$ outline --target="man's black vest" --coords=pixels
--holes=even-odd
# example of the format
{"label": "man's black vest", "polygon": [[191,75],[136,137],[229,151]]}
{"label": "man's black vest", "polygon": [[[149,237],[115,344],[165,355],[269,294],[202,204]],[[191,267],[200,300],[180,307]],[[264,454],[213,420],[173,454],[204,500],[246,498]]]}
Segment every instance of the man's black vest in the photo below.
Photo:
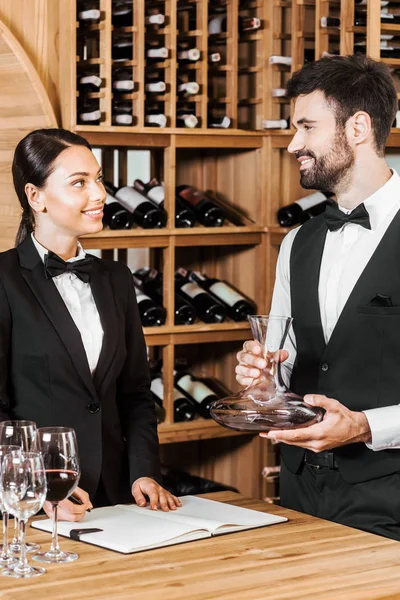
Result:
{"label": "man's black vest", "polygon": [[[291,379],[291,390],[302,396],[308,393],[318,393],[336,399],[351,410],[358,411],[399,404],[400,400],[400,210],[395,217],[357,282],[344,307],[328,343],[325,343],[320,314],[318,291],[319,273],[327,230],[323,214],[305,223],[297,233],[292,248],[290,262],[291,297],[293,324],[297,345],[297,355]],[[400,450],[371,451],[363,442],[344,446],[334,450],[340,472],[346,481],[352,483],[365,481],[400,471]],[[304,456],[304,450],[296,446],[282,445],[282,453],[285,464],[293,472],[298,472]],[[390,297],[392,306],[372,306],[371,301],[379,294]]]}

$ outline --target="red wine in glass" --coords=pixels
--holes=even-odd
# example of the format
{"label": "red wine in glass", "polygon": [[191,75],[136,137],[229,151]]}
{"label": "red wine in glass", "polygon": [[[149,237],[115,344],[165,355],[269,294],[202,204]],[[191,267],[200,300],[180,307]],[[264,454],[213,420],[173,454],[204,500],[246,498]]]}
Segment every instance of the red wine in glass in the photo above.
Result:
{"label": "red wine in glass", "polygon": [[77,486],[79,479],[79,472],[73,470],[53,469],[46,469],[47,485],[47,495],[45,499],[53,503],[58,502],[69,497]]}

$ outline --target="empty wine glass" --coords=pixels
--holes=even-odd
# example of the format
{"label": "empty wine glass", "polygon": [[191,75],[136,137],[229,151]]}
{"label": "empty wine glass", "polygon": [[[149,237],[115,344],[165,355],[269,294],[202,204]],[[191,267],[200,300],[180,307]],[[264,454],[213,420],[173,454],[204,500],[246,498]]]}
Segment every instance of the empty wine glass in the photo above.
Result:
{"label": "empty wine glass", "polygon": [[[25,452],[29,452],[33,447],[37,430],[35,422],[27,420],[8,420],[0,422],[0,444],[5,445],[15,445],[19,447]],[[19,535],[20,530],[18,520],[16,517],[14,520],[14,535],[9,547],[10,551],[15,554],[19,553],[21,548],[20,544]],[[26,541],[26,552],[32,552],[40,549],[40,545]]]}
{"label": "empty wine glass", "polygon": [[57,532],[57,517],[58,503],[71,495],[79,482],[80,472],[76,435],[73,429],[62,427],[46,427],[38,429],[35,445],[36,449],[42,452],[47,481],[47,500],[51,502],[53,507],[53,522],[52,543],[49,551],[33,555],[33,559],[39,562],[50,563],[57,563],[70,562],[79,558],[76,553],[60,551]]}
{"label": "empty wine glass", "polygon": [[[8,529],[9,513],[4,507],[2,503],[2,494],[1,483],[0,486],[0,511],[2,512],[3,524],[3,543],[0,547],[0,567],[10,566],[16,563],[18,561],[11,554],[9,547],[8,540]],[[4,455],[8,452],[18,451],[21,449],[17,446],[13,445],[5,446],[7,445],[0,445],[0,482],[1,480],[2,460]]]}
{"label": "empty wine glass", "polygon": [[307,427],[322,420],[324,411],[318,407],[312,407],[304,403],[303,399],[289,390],[282,375],[282,355],[292,322],[290,317],[252,315],[248,316],[254,339],[260,343],[263,357],[267,362],[267,367],[264,371],[262,377],[237,394],[214,401],[209,411],[213,419],[225,427],[241,431],[268,431],[272,429],[293,429]]}
{"label": "empty wine glass", "polygon": [[19,450],[4,454],[2,462],[1,478],[2,502],[6,510],[19,519],[21,535],[20,540],[21,547],[19,560],[16,565],[3,569],[1,575],[18,578],[29,578],[39,576],[45,573],[45,569],[33,567],[28,564],[25,545],[26,529],[26,523],[29,518],[37,513],[42,507],[46,497],[47,485],[42,456],[37,452],[23,452]]}

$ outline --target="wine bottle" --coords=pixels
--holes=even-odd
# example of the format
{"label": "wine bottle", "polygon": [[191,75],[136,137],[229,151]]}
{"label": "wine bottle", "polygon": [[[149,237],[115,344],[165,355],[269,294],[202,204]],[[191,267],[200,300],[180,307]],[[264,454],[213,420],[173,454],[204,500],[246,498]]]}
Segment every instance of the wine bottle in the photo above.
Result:
{"label": "wine bottle", "polygon": [[286,95],[286,88],[273,88],[272,91],[272,97],[285,97]]}
{"label": "wine bottle", "polygon": [[221,54],[218,52],[209,52],[208,57],[209,62],[213,65],[218,63],[221,62]]}
{"label": "wine bottle", "polygon": [[124,186],[118,189],[110,183],[106,182],[104,184],[107,192],[114,196],[122,206],[128,210],[132,215],[133,222],[146,229],[153,228],[160,228],[165,227],[167,219],[166,212],[160,209],[130,186]]}
{"label": "wine bottle", "polygon": [[155,93],[164,93],[166,90],[166,85],[164,81],[160,80],[153,80],[145,83],[145,88],[146,92]]}
{"label": "wine bottle", "polygon": [[225,213],[222,208],[218,206],[203,192],[192,186],[184,185],[176,187],[176,192],[177,196],[187,202],[193,209],[196,215],[197,220],[204,226],[219,227],[223,226],[225,218]]}
{"label": "wine bottle", "polygon": [[177,90],[179,94],[186,95],[195,95],[199,93],[200,87],[198,83],[194,81],[182,82],[184,81],[179,80],[178,83]]}
{"label": "wine bottle", "polygon": [[135,87],[135,83],[132,76],[132,69],[115,69],[113,72],[113,82],[112,86],[114,94],[124,94],[129,93],[133,91]]}
{"label": "wine bottle", "polygon": [[145,24],[148,25],[163,25],[165,22],[165,17],[164,15],[160,13],[156,13],[156,14],[147,15],[145,18]]}
{"label": "wine bottle", "polygon": [[231,123],[231,119],[225,115],[226,116],[218,117],[209,116],[208,121],[208,126],[211,128],[220,128],[225,129],[230,127]]}
{"label": "wine bottle", "polygon": [[148,111],[146,115],[145,116],[145,121],[147,125],[151,126],[164,128],[167,124],[167,118],[165,114],[161,113],[155,113]]}
{"label": "wine bottle", "polygon": [[320,24],[322,28],[339,28],[340,30],[341,24],[341,19],[336,17],[324,16],[322,16],[320,20]]}
{"label": "wine bottle", "polygon": [[[173,390],[174,412],[174,422],[192,421],[196,415],[196,405],[193,400],[184,394],[174,386]],[[163,403],[164,393],[164,387],[162,377],[161,375],[155,375],[151,383],[151,390],[157,397]]]}
{"label": "wine bottle", "polygon": [[193,128],[197,127],[198,123],[198,119],[197,118],[194,114],[185,112],[181,112],[183,113],[177,113],[176,117],[177,121],[177,126],[182,127]]}
{"label": "wine bottle", "polygon": [[101,16],[101,11],[97,7],[97,2],[84,2],[80,10],[78,10],[78,19],[81,25],[85,26],[94,23],[99,23]]}
{"label": "wine bottle", "polygon": [[246,321],[248,315],[256,313],[256,306],[247,299],[230,285],[227,283],[217,278],[211,278],[197,271],[191,271],[189,274],[189,279],[195,282],[203,289],[212,295],[226,307],[228,315],[235,321]]}
{"label": "wine bottle", "polygon": [[187,396],[193,400],[196,404],[196,411],[205,419],[211,418],[210,413],[210,406],[212,402],[218,399],[217,395],[204,383],[201,380],[190,373],[186,372],[177,372],[175,376],[175,386]]}
{"label": "wine bottle", "polygon": [[269,64],[272,65],[276,64],[278,65],[291,66],[292,64],[292,57],[276,55],[273,55],[269,57]]}
{"label": "wine bottle", "polygon": [[[155,269],[148,267],[144,267],[133,272],[133,276],[135,283],[135,285],[141,289],[158,304],[163,304],[163,279],[162,274]],[[174,321],[176,325],[189,325],[195,322],[196,312],[192,304],[188,303],[182,296],[175,292],[175,308]]]}
{"label": "wine bottle", "polygon": [[[165,200],[164,185],[154,178],[146,184],[137,178],[134,182],[135,189],[144,195],[162,209],[164,209],[164,202]],[[194,226],[196,220],[196,216],[194,212],[183,200],[176,198],[175,201],[175,227],[180,228],[189,228]]]}
{"label": "wine bottle", "polygon": [[289,118],[288,120],[282,119],[278,119],[280,120],[264,120],[262,121],[262,125],[263,129],[287,129],[289,126]]}
{"label": "wine bottle", "polygon": [[169,55],[169,52],[167,48],[156,44],[151,45],[147,45],[145,54],[148,61],[152,62],[153,61],[158,62],[158,61],[167,59]]}
{"label": "wine bottle", "polygon": [[131,227],[132,222],[131,213],[124,208],[112,195],[107,192],[106,201],[103,210],[104,213],[103,220],[104,225],[108,226],[111,230],[120,229],[127,229]]}
{"label": "wine bottle", "polygon": [[101,112],[99,109],[99,100],[94,100],[92,101],[84,99],[82,102],[79,102],[77,110],[78,122],[83,124],[96,125],[100,124],[101,118]]}
{"label": "wine bottle", "polygon": [[129,126],[133,124],[132,103],[128,101],[114,101],[112,107],[112,120],[113,124],[118,125],[122,125]]}
{"label": "wine bottle", "polygon": [[115,61],[121,61],[132,60],[133,56],[133,46],[132,37],[131,33],[126,35],[121,35],[113,39],[112,46],[112,59]]}
{"label": "wine bottle", "polygon": [[328,198],[333,194],[320,192],[316,192],[306,197],[298,200],[290,204],[279,209],[277,214],[277,218],[280,225],[284,227],[290,227],[294,225],[302,223],[312,217],[323,212],[328,204]]}
{"label": "wine bottle", "polygon": [[226,317],[226,309],[209,294],[202,289],[198,284],[189,280],[188,273],[185,269],[181,268],[175,272],[175,290],[185,298],[192,304],[193,304],[200,319],[208,323],[216,322],[217,323],[222,323]]}
{"label": "wine bottle", "polygon": [[132,3],[127,4],[126,2],[118,2],[112,4],[112,24],[115,28],[132,26],[133,22],[133,16]]}
{"label": "wine bottle", "polygon": [[161,306],[157,306],[154,301],[142,292],[142,291],[135,287],[136,297],[138,307],[140,315],[142,325],[145,327],[157,326],[161,326],[165,323],[166,317],[166,310]]}
{"label": "wine bottle", "polygon": [[88,92],[98,92],[102,84],[102,79],[95,73],[86,72],[78,74],[77,83],[79,90],[85,93]]}
{"label": "wine bottle", "polygon": [[[214,35],[226,32],[227,28],[227,15],[217,15],[210,19],[208,25],[208,31],[210,35]],[[256,17],[249,17],[239,16],[238,23],[239,33],[247,32],[259,29],[261,26],[261,20]]]}
{"label": "wine bottle", "polygon": [[186,48],[188,49],[183,49],[179,51],[178,51],[177,55],[178,61],[183,62],[189,62],[189,63],[198,61],[199,60],[201,55],[200,51],[196,48]]}

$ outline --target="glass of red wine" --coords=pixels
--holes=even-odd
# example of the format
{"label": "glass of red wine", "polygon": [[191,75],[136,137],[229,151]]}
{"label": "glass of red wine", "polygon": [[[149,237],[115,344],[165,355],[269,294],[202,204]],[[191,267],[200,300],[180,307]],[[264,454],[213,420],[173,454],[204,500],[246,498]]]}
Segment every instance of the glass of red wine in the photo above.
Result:
{"label": "glass of red wine", "polygon": [[57,531],[57,514],[59,502],[69,497],[78,485],[80,474],[77,440],[74,429],[63,427],[46,427],[38,429],[36,440],[36,449],[42,453],[47,482],[47,493],[46,500],[52,503],[53,511],[53,524],[52,541],[50,550],[33,555],[34,560],[44,563],[62,563],[74,561],[79,557],[76,553],[62,551],[59,546]]}

